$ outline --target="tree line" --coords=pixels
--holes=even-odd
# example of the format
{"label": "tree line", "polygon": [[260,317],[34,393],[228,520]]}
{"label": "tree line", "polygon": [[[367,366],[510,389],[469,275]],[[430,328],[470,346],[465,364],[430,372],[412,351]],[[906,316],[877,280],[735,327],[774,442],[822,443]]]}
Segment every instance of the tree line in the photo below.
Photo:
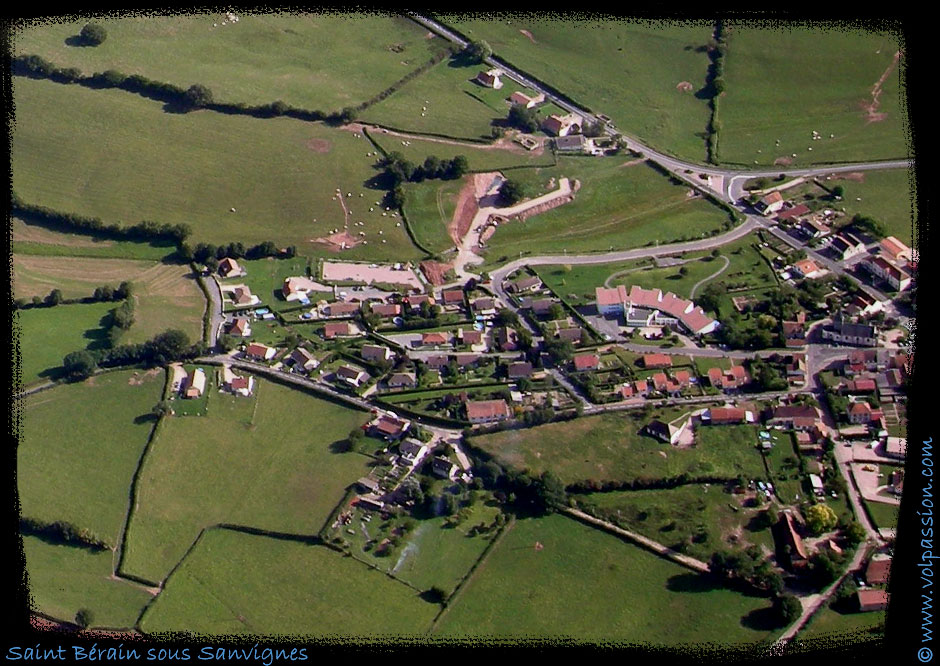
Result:
{"label": "tree line", "polygon": [[174,225],[166,223],[162,224],[150,221],[143,221],[126,227],[116,223],[105,225],[98,217],[87,217],[67,212],[57,211],[47,207],[25,203],[14,191],[11,196],[11,213],[31,217],[48,226],[71,231],[77,230],[86,233],[100,234],[120,239],[152,241],[153,240],[169,240],[178,244],[182,242],[193,233],[191,227],[183,223]]}
{"label": "tree line", "polygon": [[151,366],[162,366],[175,361],[197,357],[206,353],[206,346],[202,341],[192,344],[187,334],[177,329],[169,329],[144,342],[116,346],[109,349],[91,350],[81,350],[70,353],[64,357],[63,362],[66,378],[72,381],[81,381],[95,373],[98,368],[109,368],[140,364]]}

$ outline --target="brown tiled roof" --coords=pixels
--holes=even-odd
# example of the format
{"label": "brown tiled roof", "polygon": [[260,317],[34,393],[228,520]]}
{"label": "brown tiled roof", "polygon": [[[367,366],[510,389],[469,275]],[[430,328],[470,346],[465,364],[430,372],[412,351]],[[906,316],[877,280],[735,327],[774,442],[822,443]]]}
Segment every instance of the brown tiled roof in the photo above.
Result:
{"label": "brown tiled roof", "polygon": [[468,419],[472,420],[485,419],[493,419],[501,417],[508,417],[510,413],[509,407],[505,400],[499,399],[497,400],[475,401],[469,401],[466,403]]}

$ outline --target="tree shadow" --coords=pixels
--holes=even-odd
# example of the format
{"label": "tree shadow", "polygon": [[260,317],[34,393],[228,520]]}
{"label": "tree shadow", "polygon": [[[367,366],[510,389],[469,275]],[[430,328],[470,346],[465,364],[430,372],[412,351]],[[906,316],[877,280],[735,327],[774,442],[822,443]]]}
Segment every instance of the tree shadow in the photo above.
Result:
{"label": "tree shadow", "polygon": [[64,42],[67,46],[74,47],[88,47],[93,46],[88,43],[79,35],[73,35],[66,38]]}
{"label": "tree shadow", "polygon": [[694,97],[700,100],[706,101],[712,99],[715,95],[715,90],[713,84],[709,84],[699,89],[699,90],[694,93]]}
{"label": "tree shadow", "polygon": [[725,587],[715,577],[701,574],[687,573],[675,575],[667,579],[666,586],[668,590],[678,592],[688,592],[693,593],[710,592]]}
{"label": "tree shadow", "polygon": [[351,446],[349,440],[345,439],[340,439],[342,440],[337,440],[329,444],[328,448],[331,453],[338,454],[349,452],[351,450]]}
{"label": "tree shadow", "polygon": [[454,68],[465,68],[478,66],[483,67],[487,66],[477,58],[463,51],[451,56],[448,62],[448,66]]}
{"label": "tree shadow", "polygon": [[154,414],[148,413],[139,415],[133,419],[133,424],[139,425],[150,422],[154,422],[159,418]]}
{"label": "tree shadow", "polygon": [[741,618],[740,624],[749,629],[766,632],[780,628],[782,626],[776,613],[771,606],[754,610]]}

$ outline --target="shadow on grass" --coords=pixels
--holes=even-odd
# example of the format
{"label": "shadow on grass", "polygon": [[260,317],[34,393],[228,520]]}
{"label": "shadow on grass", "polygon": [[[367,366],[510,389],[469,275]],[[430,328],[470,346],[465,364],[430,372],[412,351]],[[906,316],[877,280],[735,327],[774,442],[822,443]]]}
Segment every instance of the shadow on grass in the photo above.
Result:
{"label": "shadow on grass", "polygon": [[720,581],[711,576],[692,573],[676,574],[669,578],[666,583],[667,590],[678,592],[688,592],[692,593],[709,592],[724,588]]}
{"label": "shadow on grass", "polygon": [[158,418],[155,414],[147,413],[136,416],[133,421],[135,425],[139,425],[144,424],[150,422],[155,422]]}
{"label": "shadow on grass", "polygon": [[74,47],[88,47],[92,46],[82,39],[80,35],[73,35],[66,38],[64,42],[67,46]]}
{"label": "shadow on grass", "polygon": [[351,446],[349,440],[345,439],[337,440],[329,444],[328,448],[331,453],[338,454],[349,452],[351,450]]}
{"label": "shadow on grass", "polygon": [[740,624],[746,628],[758,631],[772,631],[778,629],[782,626],[776,613],[771,606],[756,609],[741,618]]}

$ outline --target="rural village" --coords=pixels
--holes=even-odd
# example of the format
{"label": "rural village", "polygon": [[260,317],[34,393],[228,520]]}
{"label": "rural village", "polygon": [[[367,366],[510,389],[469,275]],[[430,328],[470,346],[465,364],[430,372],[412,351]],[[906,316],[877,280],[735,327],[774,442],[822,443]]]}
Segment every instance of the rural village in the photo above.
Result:
{"label": "rural village", "polygon": [[[910,212],[907,148],[896,138],[898,60],[889,34],[844,36],[881,66],[857,74],[872,106],[835,121],[808,113],[797,131],[731,134],[734,87],[756,76],[731,63],[765,38],[720,21],[697,27],[703,47],[672,47],[697,66],[714,115],[722,99],[723,134],[698,155],[633,123],[629,106],[600,103],[540,63],[569,47],[567,22],[456,20],[413,14],[368,17],[361,26],[407,67],[381,85],[388,90],[360,108],[343,103],[376,88],[359,84],[331,117],[279,91],[286,101],[254,106],[246,91],[262,81],[174,88],[173,64],[138,69],[119,73],[149,29],[121,26],[136,20],[199,22],[201,31],[286,30],[293,17],[228,14],[30,26],[14,41],[13,261],[22,427],[18,454],[20,521],[36,626],[141,633],[549,637],[676,644],[715,642],[782,650],[846,632],[882,636],[904,471],[918,257]],[[144,149],[134,133],[155,131],[171,165],[218,142],[245,142],[235,157],[304,173],[274,190],[277,175],[244,178],[226,157],[209,178],[188,167],[160,176],[128,159],[73,184],[68,166],[48,172],[58,129],[45,137],[38,124],[82,124],[66,110],[87,107],[92,144],[102,123],[126,123],[111,135],[127,154]],[[124,177],[150,192],[179,177],[190,195],[141,194],[140,212],[128,214],[103,199],[122,196]],[[176,215],[204,188],[213,207]],[[693,84],[684,80],[666,92],[690,106]],[[677,44],[691,43],[691,25],[668,28]],[[263,146],[270,141],[301,146],[279,156]],[[88,460],[77,460],[73,444],[88,440]],[[474,137],[482,114],[493,133]],[[574,621],[567,608],[592,606]],[[80,138],[60,148],[80,152]]]}

